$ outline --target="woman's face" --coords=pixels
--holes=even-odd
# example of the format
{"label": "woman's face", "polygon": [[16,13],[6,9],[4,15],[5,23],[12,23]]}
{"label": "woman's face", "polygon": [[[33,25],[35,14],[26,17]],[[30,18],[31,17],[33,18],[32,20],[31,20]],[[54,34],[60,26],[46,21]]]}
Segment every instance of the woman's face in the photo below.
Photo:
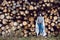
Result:
{"label": "woman's face", "polygon": [[41,14],[40,15],[41,17]]}

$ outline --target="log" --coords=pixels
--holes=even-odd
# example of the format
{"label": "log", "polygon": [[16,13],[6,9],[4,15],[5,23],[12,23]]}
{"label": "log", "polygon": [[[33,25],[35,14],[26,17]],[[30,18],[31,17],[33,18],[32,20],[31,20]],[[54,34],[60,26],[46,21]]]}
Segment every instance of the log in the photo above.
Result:
{"label": "log", "polygon": [[26,10],[25,6],[24,8],[23,6],[23,10]]}
{"label": "log", "polygon": [[4,8],[5,7],[1,7],[0,5],[0,9],[3,10]]}
{"label": "log", "polygon": [[11,30],[15,31],[16,29],[17,28],[13,26],[11,29]]}
{"label": "log", "polygon": [[3,7],[4,6],[9,3],[5,0],[2,2]]}
{"label": "log", "polygon": [[22,7],[19,7],[20,10],[22,10]]}
{"label": "log", "polygon": [[49,29],[45,28],[45,31],[48,32],[48,30]]}
{"label": "log", "polygon": [[25,34],[24,37],[27,37],[27,34]]}
{"label": "log", "polygon": [[28,20],[28,18],[26,17],[24,17],[24,20]]}
{"label": "log", "polygon": [[4,9],[3,12],[7,12],[7,9]]}
{"label": "log", "polygon": [[44,4],[41,6],[45,7],[47,5]]}
{"label": "log", "polygon": [[4,19],[5,15],[0,15],[0,19]]}
{"label": "log", "polygon": [[34,13],[34,17],[37,17],[37,15],[38,14]]}
{"label": "log", "polygon": [[28,23],[28,27],[31,27],[30,23],[29,25]]}
{"label": "log", "polygon": [[31,35],[31,32],[29,32],[29,35]]}
{"label": "log", "polygon": [[8,29],[8,32],[11,33],[11,29]]}
{"label": "log", "polygon": [[3,24],[7,24],[8,19],[7,21],[7,19],[3,19],[2,22]]}
{"label": "log", "polygon": [[19,14],[24,15],[24,12],[22,11],[19,12],[21,13]]}
{"label": "log", "polygon": [[13,25],[16,26],[19,24],[16,22],[15,21]]}
{"label": "log", "polygon": [[50,3],[47,3],[47,7],[50,7],[51,6]]}
{"label": "log", "polygon": [[24,30],[24,33],[27,34],[29,32],[26,30]]}
{"label": "log", "polygon": [[12,26],[14,25],[14,23],[10,21],[9,25]]}
{"label": "log", "polygon": [[27,10],[25,10],[25,14],[29,14],[29,11]]}
{"label": "log", "polygon": [[32,3],[35,5],[36,5],[36,3]]}
{"label": "log", "polygon": [[46,17],[45,22],[49,22],[51,20],[47,18]]}
{"label": "log", "polygon": [[28,29],[28,27],[26,26],[24,26],[24,29]]}
{"label": "log", "polygon": [[21,27],[24,25],[21,23],[20,26]]}
{"label": "log", "polygon": [[1,27],[2,30],[5,30],[5,27]]}
{"label": "log", "polygon": [[12,14],[16,14],[16,10],[14,10],[13,9]]}
{"label": "log", "polygon": [[49,27],[48,25],[48,29],[51,29],[50,25]]}
{"label": "log", "polygon": [[47,2],[47,0],[44,0],[44,2]]}
{"label": "log", "polygon": [[54,23],[57,21],[53,20]]}
{"label": "log", "polygon": [[6,16],[6,19],[11,19],[11,16]]}
{"label": "log", "polygon": [[11,1],[8,1],[8,4],[11,4]]}
{"label": "log", "polygon": [[23,21],[23,25],[27,25],[28,23],[25,21]]}
{"label": "log", "polygon": [[50,2],[54,2],[56,0],[50,0]]}
{"label": "log", "polygon": [[1,34],[2,30],[0,27],[0,32]]}
{"label": "log", "polygon": [[34,26],[36,25],[32,24],[32,28],[36,27]]}
{"label": "log", "polygon": [[19,26],[17,26],[17,29],[21,29],[21,27]]}
{"label": "log", "polygon": [[50,31],[48,31],[48,34],[50,34]]}
{"label": "log", "polygon": [[31,2],[32,6],[34,3],[35,2]]}
{"label": "log", "polygon": [[35,20],[33,19],[35,18],[31,17],[30,16],[29,21],[33,21],[32,22]]}
{"label": "log", "polygon": [[8,30],[6,30],[6,34],[8,34]]}
{"label": "log", "polygon": [[35,32],[30,32],[33,34],[31,35],[36,35]]}
{"label": "log", "polygon": [[21,22],[21,20],[20,20],[15,21],[18,23],[18,26]]}
{"label": "log", "polygon": [[7,29],[9,29],[9,26],[7,25],[4,27]]}
{"label": "log", "polygon": [[0,28],[1,27],[4,25],[0,24]]}
{"label": "log", "polygon": [[31,31],[34,31],[34,28],[30,28]]}
{"label": "log", "polygon": [[50,16],[50,20],[51,19],[54,17]]}
{"label": "log", "polygon": [[2,30],[2,36],[6,35],[5,34],[4,30],[3,32]]}
{"label": "log", "polygon": [[56,23],[51,23],[51,26],[54,26],[55,24]]}
{"label": "log", "polygon": [[29,7],[29,10],[33,10],[34,8],[31,4]]}
{"label": "log", "polygon": [[24,34],[22,31],[20,35],[23,36]]}
{"label": "log", "polygon": [[44,15],[45,20],[47,17],[47,15]]}
{"label": "log", "polygon": [[54,16],[54,20],[57,20],[57,16]]}
{"label": "log", "polygon": [[51,31],[54,31],[53,27],[52,26]]}
{"label": "log", "polygon": [[60,28],[60,23],[58,23],[57,26],[57,28]]}

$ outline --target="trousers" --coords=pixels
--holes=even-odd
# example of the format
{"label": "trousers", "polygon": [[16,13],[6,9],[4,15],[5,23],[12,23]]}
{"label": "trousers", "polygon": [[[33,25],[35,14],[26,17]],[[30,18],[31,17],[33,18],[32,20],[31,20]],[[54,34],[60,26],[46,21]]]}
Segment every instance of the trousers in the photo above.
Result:
{"label": "trousers", "polygon": [[43,33],[44,28],[42,23],[38,23],[39,31],[40,34],[44,34]]}

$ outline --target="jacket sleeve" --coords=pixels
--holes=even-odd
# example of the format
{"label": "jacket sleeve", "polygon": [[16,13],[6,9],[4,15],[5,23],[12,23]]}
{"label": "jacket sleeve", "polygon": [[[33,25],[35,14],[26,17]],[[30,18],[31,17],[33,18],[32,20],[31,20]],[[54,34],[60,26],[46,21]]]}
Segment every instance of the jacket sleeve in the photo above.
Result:
{"label": "jacket sleeve", "polygon": [[43,30],[44,28],[43,32],[43,36],[47,35],[46,34],[45,27],[44,19],[43,22]]}
{"label": "jacket sleeve", "polygon": [[35,31],[37,34],[37,36],[39,32],[39,28],[36,20],[36,24]]}

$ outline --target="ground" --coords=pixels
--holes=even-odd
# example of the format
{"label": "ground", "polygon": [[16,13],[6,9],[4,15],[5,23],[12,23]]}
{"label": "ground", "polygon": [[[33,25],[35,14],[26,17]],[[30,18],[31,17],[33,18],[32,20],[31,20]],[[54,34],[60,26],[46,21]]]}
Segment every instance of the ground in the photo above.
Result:
{"label": "ground", "polygon": [[51,35],[50,34],[47,38],[40,36],[37,37],[35,36],[23,37],[16,37],[18,36],[14,37],[6,37],[4,38],[0,36],[0,40],[60,40],[60,35],[59,35],[56,37],[55,37]]}

